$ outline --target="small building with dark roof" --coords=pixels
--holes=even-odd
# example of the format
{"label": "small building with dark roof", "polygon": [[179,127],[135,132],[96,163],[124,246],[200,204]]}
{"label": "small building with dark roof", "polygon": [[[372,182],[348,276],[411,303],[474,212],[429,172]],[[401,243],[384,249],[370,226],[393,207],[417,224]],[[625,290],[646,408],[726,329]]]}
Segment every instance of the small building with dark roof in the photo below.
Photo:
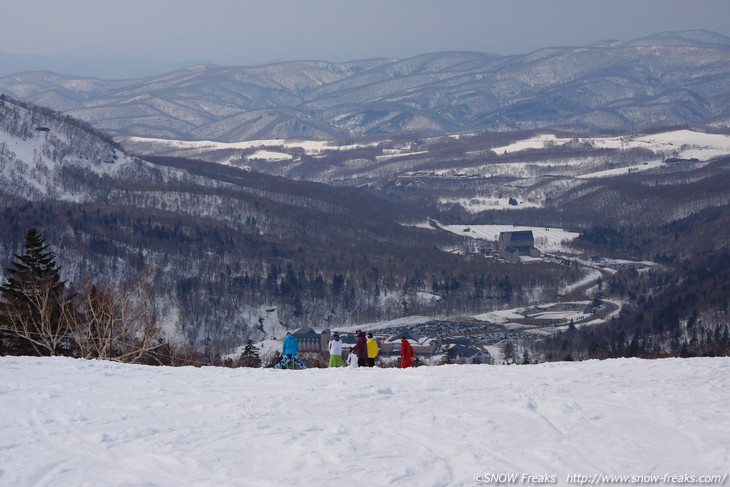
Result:
{"label": "small building with dark roof", "polygon": [[509,262],[518,263],[521,257],[540,257],[540,251],[534,245],[534,238],[532,230],[527,231],[501,232],[498,241],[498,248],[500,256]]}
{"label": "small building with dark roof", "polygon": [[488,352],[475,347],[458,344],[456,345],[444,346],[444,353],[448,353],[451,361],[472,364],[490,363],[492,358]]}

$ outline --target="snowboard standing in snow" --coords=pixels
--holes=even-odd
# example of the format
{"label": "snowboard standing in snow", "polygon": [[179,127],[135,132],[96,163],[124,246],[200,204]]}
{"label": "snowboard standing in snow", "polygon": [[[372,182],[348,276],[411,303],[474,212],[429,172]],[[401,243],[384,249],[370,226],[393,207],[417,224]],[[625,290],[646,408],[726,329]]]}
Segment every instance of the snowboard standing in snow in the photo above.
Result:
{"label": "snowboard standing in snow", "polygon": [[358,368],[358,358],[355,352],[350,352],[348,356],[347,363],[348,361],[348,366],[352,368]]}

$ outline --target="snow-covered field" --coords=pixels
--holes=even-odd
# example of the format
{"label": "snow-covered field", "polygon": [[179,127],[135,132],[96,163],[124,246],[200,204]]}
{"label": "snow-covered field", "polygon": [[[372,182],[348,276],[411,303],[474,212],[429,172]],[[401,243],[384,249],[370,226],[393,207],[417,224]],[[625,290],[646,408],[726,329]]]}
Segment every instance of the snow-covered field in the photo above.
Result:
{"label": "snow-covered field", "polygon": [[[298,139],[270,139],[235,142],[228,143],[205,140],[191,141],[138,137],[129,137],[125,141],[135,144],[145,144],[154,146],[179,149],[202,150],[262,149],[257,158],[264,159],[267,153],[264,148],[302,149],[308,155],[318,154],[323,151],[344,151],[377,145],[373,143],[349,144],[339,144],[334,142]],[[280,153],[270,152],[278,159]]]}
{"label": "snow-covered field", "polygon": [[730,136],[723,134],[711,134],[686,130],[678,130],[656,134],[632,137],[628,136],[604,138],[559,138],[552,134],[542,134],[512,143],[508,145],[492,149],[494,153],[499,154],[511,153],[531,149],[541,149],[556,146],[564,145],[572,141],[582,144],[587,142],[596,148],[625,149],[636,148],[645,148],[655,152],[676,153],[676,157],[706,159],[730,153]]}
{"label": "snow-covered field", "polygon": [[542,207],[542,204],[521,200],[516,200],[519,204],[515,205],[509,204],[509,198],[501,198],[477,196],[478,197],[460,198],[440,198],[438,202],[441,205],[447,205],[458,204],[471,213],[476,213],[491,210],[521,210],[525,208],[535,208]]}
{"label": "snow-covered field", "polygon": [[456,234],[464,236],[492,241],[498,240],[500,233],[505,232],[528,231],[532,231],[535,242],[535,247],[542,251],[557,251],[566,250],[564,243],[571,241],[579,236],[579,233],[571,232],[557,228],[534,227],[511,225],[442,225],[441,228]]}
{"label": "snow-covered field", "polygon": [[661,160],[656,160],[638,165],[634,165],[584,174],[576,176],[577,179],[589,179],[610,177],[627,174],[635,173],[657,168],[666,164]]}
{"label": "snow-covered field", "polygon": [[[516,161],[498,164],[490,163],[475,166],[455,167],[451,164],[439,169],[408,171],[408,165],[403,166],[406,175],[455,178],[464,177],[491,177],[502,176],[530,178],[546,174],[559,174],[582,179],[611,177],[650,170],[665,165],[664,160],[670,157],[708,161],[714,157],[730,154],[730,135],[705,133],[688,130],[679,130],[643,136],[595,137],[558,137],[553,134],[539,134],[497,148],[466,152],[469,158],[477,160],[486,150],[498,155],[519,153],[520,151],[549,149],[570,144],[588,145],[596,149],[610,149],[623,150],[642,148],[653,152],[657,158],[615,167],[615,160],[609,169],[602,167],[600,158],[588,156],[568,159],[547,157],[542,160]],[[312,157],[322,157],[331,152],[348,151],[381,145],[383,153],[374,158],[379,163],[395,158],[425,156],[428,160],[428,152],[408,145],[398,144],[388,140],[344,144],[333,141],[294,139],[283,140],[277,139],[256,140],[226,143],[205,140],[187,141],[138,137],[129,137],[123,142],[138,152],[171,151],[191,157],[202,156],[223,164],[240,166],[247,161],[267,161],[274,164],[297,161],[297,154],[302,153]],[[509,205],[509,196],[482,194],[462,197],[445,197],[438,200],[441,205],[459,204],[470,212],[493,210],[511,210],[543,206],[544,202],[540,195],[534,194],[524,200],[519,193],[514,195],[519,205]],[[343,165],[359,164],[363,161],[357,156]],[[255,150],[254,154],[238,152]],[[322,176],[326,181],[327,177],[323,172]],[[455,135],[455,139],[463,138]]]}
{"label": "snow-covered field", "polygon": [[491,323],[504,324],[508,324],[512,321],[519,320],[523,320],[528,317],[533,320],[541,320],[552,321],[559,320],[567,322],[572,320],[577,322],[591,316],[584,312],[585,308],[590,304],[590,301],[583,302],[561,303],[555,303],[543,304],[539,306],[516,308],[494,311],[473,316],[477,319]]}
{"label": "snow-covered field", "polygon": [[[667,157],[676,157],[684,159],[696,158],[703,161],[716,157],[730,154],[730,136],[723,134],[711,134],[686,130],[678,130],[669,132],[640,136],[628,136],[604,138],[560,138],[552,134],[541,134],[500,147],[492,149],[493,153],[500,154],[516,153],[525,150],[545,149],[570,143],[589,144],[595,148],[622,149],[642,148],[650,150],[657,154],[657,159],[644,163],[577,175],[576,177],[582,179],[610,177],[635,172],[640,172],[656,168],[666,164],[662,161]],[[514,163],[510,167],[519,168]]]}
{"label": "snow-covered field", "polygon": [[538,485],[542,479],[553,485],[569,485],[593,479],[620,485],[669,484],[672,476],[716,476],[725,481],[730,470],[730,358],[675,359],[651,361],[632,359],[518,366],[457,365],[411,369],[338,369],[298,371],[262,369],[160,368],[58,358],[1,357],[0,371],[0,486],[36,486],[170,486],[459,486],[499,484]]}
{"label": "snow-covered field", "polygon": [[[596,148],[622,149],[643,148],[659,153],[672,155],[683,158],[697,158],[704,160],[730,153],[730,136],[722,134],[711,134],[686,130],[679,130],[652,135],[599,138],[561,138],[551,134],[541,134],[490,150],[498,155],[526,150],[541,149],[564,145],[569,143],[590,144]],[[226,143],[206,140],[191,141],[138,137],[128,137],[126,143],[161,148],[196,151],[260,149],[257,155],[249,158],[281,160],[284,153],[265,150],[268,148],[299,149],[310,155],[316,155],[326,151],[344,151],[366,147],[374,147],[378,143],[368,142],[353,144],[341,144],[325,141],[296,139],[286,140],[275,139],[246,141]],[[384,154],[377,159],[382,161],[399,156],[424,154],[424,151],[414,151],[410,148],[385,149]],[[647,167],[636,166],[640,171]],[[490,166],[490,170],[495,171],[494,167]],[[453,168],[445,171],[454,172]],[[609,173],[603,176],[615,174]]]}

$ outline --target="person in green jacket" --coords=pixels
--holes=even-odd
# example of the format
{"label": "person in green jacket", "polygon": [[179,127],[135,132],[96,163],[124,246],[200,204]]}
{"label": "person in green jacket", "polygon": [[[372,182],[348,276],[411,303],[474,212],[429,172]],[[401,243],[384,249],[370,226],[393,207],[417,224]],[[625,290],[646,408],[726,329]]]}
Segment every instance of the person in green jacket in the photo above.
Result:
{"label": "person in green jacket", "polygon": [[379,352],[379,348],[377,342],[373,337],[373,333],[368,333],[367,336],[368,338],[366,343],[367,347],[367,367],[375,367],[375,360]]}

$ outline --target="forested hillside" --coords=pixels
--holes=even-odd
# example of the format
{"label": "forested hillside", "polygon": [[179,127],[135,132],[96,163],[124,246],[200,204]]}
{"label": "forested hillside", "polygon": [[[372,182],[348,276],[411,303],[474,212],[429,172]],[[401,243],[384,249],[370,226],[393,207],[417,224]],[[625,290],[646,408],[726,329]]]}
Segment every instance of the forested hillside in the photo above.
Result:
{"label": "forested hillside", "polygon": [[652,358],[670,356],[719,356],[730,355],[730,241],[727,229],[730,224],[730,205],[721,205],[666,223],[649,224],[643,219],[637,225],[595,227],[583,233],[575,245],[587,252],[641,260],[650,259],[660,264],[646,273],[629,269],[617,272],[602,285],[601,297],[625,300],[628,305],[616,319],[606,324],[579,328],[572,327],[546,340],[524,345],[537,360],[553,360],[618,357],[622,356]]}

